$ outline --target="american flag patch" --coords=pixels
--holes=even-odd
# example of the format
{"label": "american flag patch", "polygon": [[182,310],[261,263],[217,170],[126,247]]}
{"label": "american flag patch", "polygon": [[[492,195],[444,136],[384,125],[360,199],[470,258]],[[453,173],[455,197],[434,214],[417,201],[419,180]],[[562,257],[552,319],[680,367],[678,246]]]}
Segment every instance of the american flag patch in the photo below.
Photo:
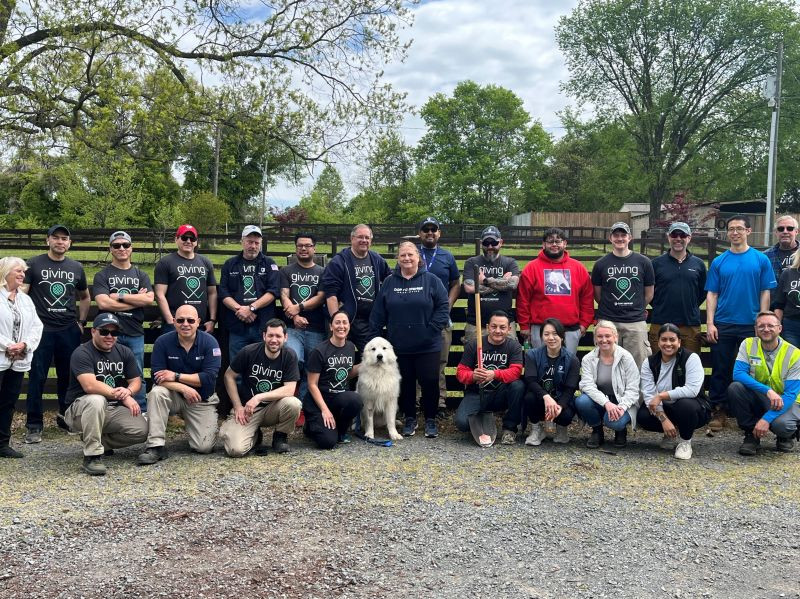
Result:
{"label": "american flag patch", "polygon": [[218,348],[213,348],[212,353],[212,355],[216,357],[220,357],[221,355],[221,349],[217,347]]}

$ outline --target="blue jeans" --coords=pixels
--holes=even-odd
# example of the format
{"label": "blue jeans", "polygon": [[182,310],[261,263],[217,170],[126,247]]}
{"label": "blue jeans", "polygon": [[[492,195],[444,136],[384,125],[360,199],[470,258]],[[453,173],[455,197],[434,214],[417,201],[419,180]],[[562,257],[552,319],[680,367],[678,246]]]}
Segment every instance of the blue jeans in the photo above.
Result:
{"label": "blue jeans", "polygon": [[718,335],[718,342],[710,345],[712,372],[709,385],[709,400],[712,405],[725,407],[727,403],[727,393],[728,387],[732,381],[734,363],[740,346],[743,340],[754,335],[754,328],[752,324],[745,325],[717,323]]}
{"label": "blue jeans", "polygon": [[140,390],[134,397],[143,412],[147,412],[146,391],[146,386],[143,372],[144,362],[144,336],[131,336],[120,334],[117,339],[117,343],[128,347],[133,353],[140,371],[141,381],[141,386]]}
{"label": "blue jeans", "polygon": [[286,346],[292,349],[297,355],[300,373],[300,379],[299,386],[295,395],[297,397],[305,397],[307,390],[307,385],[304,365],[306,357],[310,355],[314,348],[325,340],[325,335],[322,331],[305,330],[290,328],[288,330],[288,338],[286,342]]}
{"label": "blue jeans", "polygon": [[263,337],[258,326],[251,326],[246,328],[243,332],[229,332],[229,359],[232,363],[235,357],[245,346],[263,341]]}
{"label": "blue jeans", "polygon": [[[507,384],[502,384],[495,392],[485,391],[485,412],[492,412],[506,410],[502,425],[504,430],[510,430],[516,432],[522,419],[523,401],[525,386],[522,380],[517,380]],[[466,391],[462,400],[457,409],[454,419],[457,428],[463,432],[469,432],[469,417],[480,412],[480,395],[472,391]]]}
{"label": "blue jeans", "polygon": [[790,344],[800,348],[800,321],[796,321],[785,317],[782,323],[783,327],[781,337]]}
{"label": "blue jeans", "polygon": [[28,430],[41,431],[43,427],[43,406],[42,395],[51,363],[55,360],[59,413],[64,414],[66,410],[65,398],[70,376],[70,361],[72,353],[80,344],[82,331],[77,323],[64,329],[56,331],[47,331],[43,332],[39,345],[33,355],[28,385],[26,406],[27,410],[27,419],[26,426]]}
{"label": "blue jeans", "polygon": [[622,417],[615,421],[611,421],[605,408],[596,403],[587,395],[583,393],[575,399],[575,407],[579,416],[586,424],[592,428],[603,425],[615,431],[623,431],[631,421],[631,417],[626,409]]}

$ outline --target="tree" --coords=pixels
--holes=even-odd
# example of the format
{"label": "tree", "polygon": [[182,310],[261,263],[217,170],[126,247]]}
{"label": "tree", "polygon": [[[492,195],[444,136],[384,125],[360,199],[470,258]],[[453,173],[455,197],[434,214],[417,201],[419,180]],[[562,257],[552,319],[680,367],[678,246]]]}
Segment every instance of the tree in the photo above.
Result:
{"label": "tree", "polygon": [[451,98],[440,93],[431,97],[421,109],[421,115],[429,130],[419,142],[416,152],[420,167],[439,166],[427,174],[435,172],[441,177],[429,191],[439,206],[438,214],[443,218],[455,222],[505,222],[515,209],[523,183],[523,172],[535,173],[542,169],[549,138],[538,123],[529,124],[530,118],[519,97],[509,90],[493,85],[481,86],[471,80],[457,84]]}
{"label": "tree", "polygon": [[339,222],[342,218],[345,205],[345,195],[344,186],[337,170],[332,165],[326,165],[309,194],[303,197],[297,207],[307,215],[308,223],[332,223]]}
{"label": "tree", "polygon": [[227,204],[209,192],[202,192],[197,194],[187,201],[182,210],[185,220],[195,226],[201,234],[205,232],[221,230],[230,217],[230,212]]}
{"label": "tree", "polygon": [[658,217],[661,204],[670,193],[674,178],[689,161],[725,132],[748,122],[754,113],[763,109],[761,90],[765,76],[774,69],[776,45],[781,35],[795,35],[796,17],[790,3],[780,0],[583,0],[569,16],[562,17],[556,29],[557,41],[566,58],[571,77],[563,86],[580,100],[592,103],[599,109],[619,118],[619,122],[635,139],[639,162],[646,178],[652,226]]}

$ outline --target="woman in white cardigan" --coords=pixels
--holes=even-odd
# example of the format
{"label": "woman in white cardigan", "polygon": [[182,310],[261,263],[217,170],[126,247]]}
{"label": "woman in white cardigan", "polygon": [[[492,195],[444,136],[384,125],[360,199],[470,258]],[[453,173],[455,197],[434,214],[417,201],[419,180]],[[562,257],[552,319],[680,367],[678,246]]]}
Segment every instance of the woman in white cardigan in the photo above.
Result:
{"label": "woman in white cardigan", "polygon": [[24,373],[30,369],[32,356],[39,343],[42,332],[42,324],[37,315],[33,302],[20,288],[24,281],[26,265],[22,259],[15,257],[0,258],[0,457],[13,458],[20,458],[24,455],[11,447],[10,442],[13,411],[20,392]]}
{"label": "woman in white cardigan", "polygon": [[640,398],[639,392],[640,378],[639,371],[631,354],[617,344],[618,333],[615,325],[611,321],[601,320],[595,325],[594,337],[596,348],[582,358],[580,388],[581,394],[575,401],[576,412],[593,429],[586,445],[590,448],[596,448],[604,443],[603,425],[615,431],[614,446],[623,448],[627,443],[627,427],[629,423],[635,428],[637,411]]}

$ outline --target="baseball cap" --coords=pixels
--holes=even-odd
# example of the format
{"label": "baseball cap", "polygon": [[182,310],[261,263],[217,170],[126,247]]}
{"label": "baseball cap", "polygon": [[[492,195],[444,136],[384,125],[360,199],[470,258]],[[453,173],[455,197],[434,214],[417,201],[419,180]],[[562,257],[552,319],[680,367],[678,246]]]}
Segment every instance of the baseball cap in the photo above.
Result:
{"label": "baseball cap", "polygon": [[629,235],[632,235],[631,230],[628,224],[624,222],[620,221],[613,224],[610,228],[611,233],[617,230],[622,230]]}
{"label": "baseball cap", "polygon": [[244,238],[252,234],[256,234],[261,237],[263,237],[262,231],[258,226],[254,225],[246,225],[243,230],[241,237]]}
{"label": "baseball cap", "polygon": [[195,237],[199,237],[198,233],[195,227],[189,224],[184,224],[178,228],[176,233],[176,237],[179,237],[187,233],[192,233]]}
{"label": "baseball cap", "polygon": [[687,223],[678,221],[671,224],[666,234],[670,234],[675,231],[681,231],[687,235],[691,235],[691,229]]}
{"label": "baseball cap", "polygon": [[435,217],[428,216],[419,223],[418,230],[420,230],[427,225],[433,225],[438,228],[442,228],[440,223]]}
{"label": "baseball cap", "polygon": [[120,230],[121,231],[116,231],[112,233],[109,239],[109,243],[113,243],[116,239],[122,239],[128,242],[132,242],[130,235],[125,232]]}
{"label": "baseball cap", "polygon": [[52,236],[56,231],[61,230],[66,231],[67,236],[71,237],[71,234],[68,228],[65,225],[57,224],[50,227],[47,232],[47,236]]}
{"label": "baseball cap", "polygon": [[486,239],[491,238],[498,240],[503,239],[499,230],[496,226],[491,225],[486,227],[481,234],[481,239],[482,241]]}
{"label": "baseball cap", "polygon": [[113,325],[119,328],[119,321],[117,317],[113,314],[107,312],[98,314],[94,319],[93,324],[93,328],[99,328],[103,326]]}

